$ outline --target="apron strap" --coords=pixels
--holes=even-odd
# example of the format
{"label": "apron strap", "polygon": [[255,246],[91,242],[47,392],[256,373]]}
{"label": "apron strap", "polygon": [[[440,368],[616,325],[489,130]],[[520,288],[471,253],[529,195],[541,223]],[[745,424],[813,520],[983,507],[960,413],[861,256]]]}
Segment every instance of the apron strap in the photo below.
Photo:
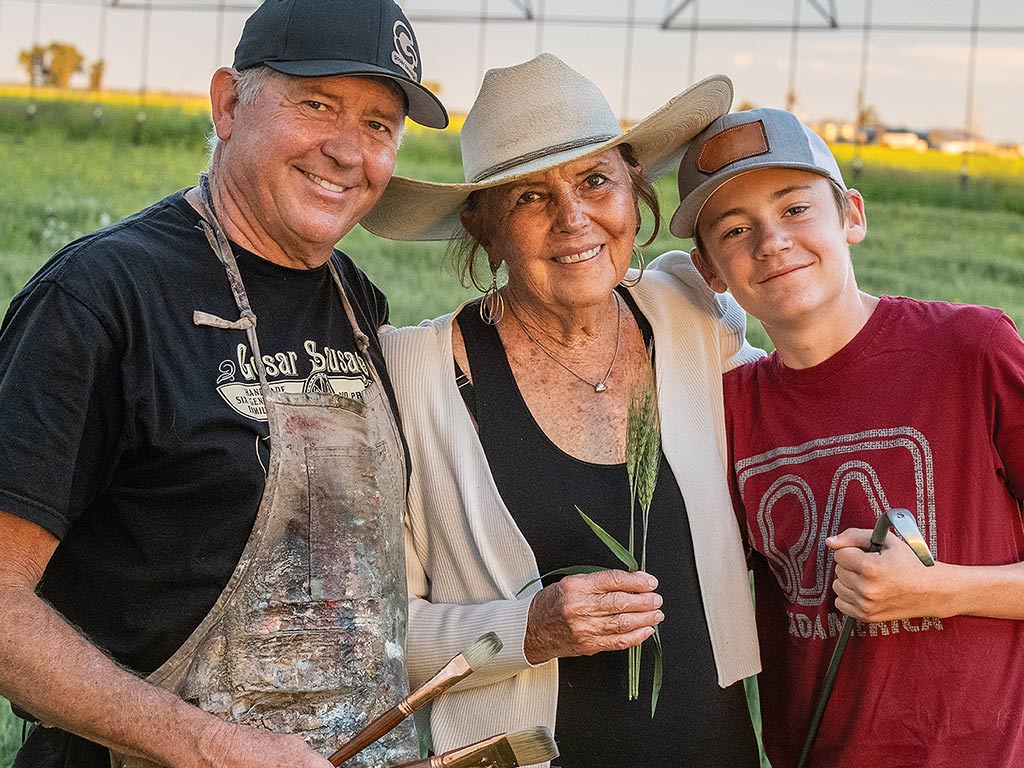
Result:
{"label": "apron strap", "polygon": [[203,311],[195,311],[193,315],[193,324],[228,329],[245,329],[259,378],[265,405],[269,399],[269,386],[256,334],[256,317],[251,309],[248,298],[234,254],[214,211],[213,199],[208,174],[200,173],[199,185],[202,220],[200,224],[212,249],[225,269],[233,295],[241,317],[236,321],[228,321]]}
{"label": "apron strap", "polygon": [[366,354],[369,346],[369,339],[358,323],[355,314],[336,268],[332,259],[328,263],[330,272],[339,294],[347,317],[353,332],[357,349],[362,354],[367,358],[367,362],[372,366],[372,362]]}
{"label": "apron strap", "polygon": [[397,445],[404,458],[401,463],[403,487],[408,494],[409,470],[409,458],[407,446],[398,423],[396,406],[387,395],[387,391],[384,385],[384,379],[377,370],[369,351],[370,341],[358,323],[353,309],[333,260],[329,260],[328,265],[353,332],[357,349],[362,356],[377,386],[381,387],[381,395],[385,403],[382,415],[389,423]]}
{"label": "apron strap", "polygon": [[256,325],[256,319],[255,315],[251,313],[248,315],[243,314],[238,321],[229,321],[208,313],[197,310],[193,314],[193,323],[197,326],[206,326],[224,329],[247,330]]}

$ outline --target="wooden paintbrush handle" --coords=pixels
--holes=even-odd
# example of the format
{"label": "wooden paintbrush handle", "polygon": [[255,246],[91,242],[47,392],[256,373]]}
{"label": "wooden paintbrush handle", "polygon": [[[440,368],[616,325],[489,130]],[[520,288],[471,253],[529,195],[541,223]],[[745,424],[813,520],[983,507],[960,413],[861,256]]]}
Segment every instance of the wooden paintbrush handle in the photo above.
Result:
{"label": "wooden paintbrush handle", "polygon": [[[335,766],[339,766],[390,731],[408,716],[469,675],[473,670],[465,655],[460,653],[434,676],[396,706],[386,712],[368,725],[332,755],[328,760]],[[500,650],[501,644],[496,635],[489,633],[479,639],[467,652],[470,652],[482,642],[489,647],[491,657]],[[408,763],[408,768],[419,768],[421,762]],[[431,765],[441,765],[435,761],[422,764],[427,768]]]}
{"label": "wooden paintbrush handle", "polygon": [[351,758],[389,732],[405,719],[406,715],[398,705],[386,712],[372,722],[328,758],[332,765],[339,766]]}

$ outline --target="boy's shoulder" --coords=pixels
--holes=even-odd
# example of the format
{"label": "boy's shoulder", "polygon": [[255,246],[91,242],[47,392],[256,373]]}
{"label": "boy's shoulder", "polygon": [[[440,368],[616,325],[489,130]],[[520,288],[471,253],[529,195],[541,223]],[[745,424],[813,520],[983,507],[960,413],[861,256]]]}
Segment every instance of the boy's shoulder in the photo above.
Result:
{"label": "boy's shoulder", "polygon": [[853,361],[901,354],[922,355],[938,358],[948,364],[955,361],[976,360],[985,353],[997,329],[1013,328],[1012,322],[1002,310],[992,307],[940,301],[926,301],[906,297],[883,295],[875,311],[876,315],[854,340],[828,360],[811,370],[796,372],[786,369],[775,352],[727,372],[722,379],[726,396],[747,396],[755,390],[774,387],[794,379],[805,384],[847,367]]}
{"label": "boy's shoulder", "polygon": [[970,323],[993,321],[1004,314],[1003,310],[993,307],[982,305],[958,303],[938,300],[925,300],[895,295],[882,295],[881,301],[892,305],[896,310],[908,318],[917,319],[925,323],[943,324],[948,323]]}
{"label": "boy's shoulder", "polygon": [[781,366],[777,353],[773,351],[768,354],[727,371],[723,375],[723,392],[726,404],[736,401],[745,402],[758,385],[762,385],[767,381],[771,379]]}
{"label": "boy's shoulder", "polygon": [[970,353],[986,346],[994,329],[1002,322],[1010,322],[1003,310],[988,306],[956,303],[943,301],[927,301],[898,296],[883,296],[880,300],[890,306],[888,331],[881,336],[883,346],[905,345],[915,343],[918,349],[923,352],[941,355],[947,359],[954,359],[957,355]]}

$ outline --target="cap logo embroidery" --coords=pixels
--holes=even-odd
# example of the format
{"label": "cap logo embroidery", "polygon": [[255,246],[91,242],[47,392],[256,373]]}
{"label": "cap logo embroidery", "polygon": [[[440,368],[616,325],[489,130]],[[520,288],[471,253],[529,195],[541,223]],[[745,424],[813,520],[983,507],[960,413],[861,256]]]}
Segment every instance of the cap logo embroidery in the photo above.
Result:
{"label": "cap logo embroidery", "polygon": [[402,69],[412,79],[418,81],[419,57],[414,37],[410,29],[402,20],[397,20],[394,25],[393,30],[395,50],[391,54],[392,61]]}
{"label": "cap logo embroidery", "polygon": [[731,127],[724,130],[704,143],[697,159],[696,166],[700,172],[710,175],[733,163],[752,157],[767,154],[771,151],[762,119]]}

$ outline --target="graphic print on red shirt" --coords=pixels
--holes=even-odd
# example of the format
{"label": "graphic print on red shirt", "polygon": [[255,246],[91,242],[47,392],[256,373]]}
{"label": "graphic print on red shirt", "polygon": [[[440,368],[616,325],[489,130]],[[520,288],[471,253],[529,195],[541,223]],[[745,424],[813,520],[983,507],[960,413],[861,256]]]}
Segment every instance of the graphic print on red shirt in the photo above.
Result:
{"label": "graphic print on red shirt", "polygon": [[[826,632],[813,620],[830,594],[834,576],[831,551],[824,547],[824,539],[852,526],[871,527],[884,510],[905,505],[912,513],[933,556],[937,555],[932,449],[923,434],[911,427],[895,427],[814,439],[800,445],[781,447],[735,462],[736,485],[742,498],[759,498],[756,517],[757,540],[771,570],[791,606],[791,634],[805,637]],[[901,504],[891,503],[885,488],[901,490]],[[837,636],[839,621],[830,622],[828,637]]]}

